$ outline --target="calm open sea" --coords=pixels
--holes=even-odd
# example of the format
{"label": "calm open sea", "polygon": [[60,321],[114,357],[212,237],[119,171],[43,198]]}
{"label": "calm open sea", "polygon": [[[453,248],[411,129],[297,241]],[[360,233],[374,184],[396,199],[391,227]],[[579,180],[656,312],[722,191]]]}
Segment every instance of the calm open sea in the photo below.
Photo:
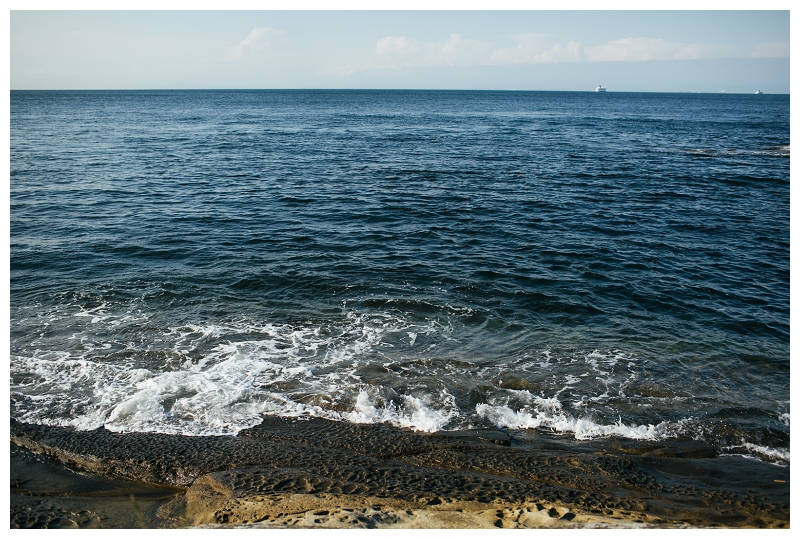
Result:
{"label": "calm open sea", "polygon": [[644,440],[684,437],[705,440],[725,452],[789,464],[789,208],[789,95],[416,91],[12,91],[10,191],[11,415],[20,421],[124,432],[231,434],[259,423],[262,415],[313,416],[349,422],[386,423],[427,431],[475,428],[544,429],[580,439],[605,436]]}

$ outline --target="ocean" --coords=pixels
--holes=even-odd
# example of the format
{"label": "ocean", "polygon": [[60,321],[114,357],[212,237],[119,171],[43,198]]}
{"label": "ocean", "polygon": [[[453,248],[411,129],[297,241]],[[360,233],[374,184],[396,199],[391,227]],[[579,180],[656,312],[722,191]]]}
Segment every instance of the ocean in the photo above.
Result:
{"label": "ocean", "polygon": [[521,439],[546,433],[566,443],[610,438],[633,444],[672,440],[702,441],[724,456],[754,459],[777,466],[789,466],[790,96],[642,93],[297,90],[293,91],[12,91],[10,126],[10,416],[22,424],[192,436],[235,435],[270,418],[324,419],[346,424],[386,424],[423,433],[499,429]]}

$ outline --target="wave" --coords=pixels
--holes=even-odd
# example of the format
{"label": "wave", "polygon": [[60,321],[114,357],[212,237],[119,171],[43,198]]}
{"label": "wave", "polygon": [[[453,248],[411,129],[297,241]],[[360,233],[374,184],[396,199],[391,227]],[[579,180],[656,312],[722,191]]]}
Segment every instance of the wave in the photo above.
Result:
{"label": "wave", "polygon": [[[261,422],[264,416],[315,417],[354,423],[384,423],[425,432],[477,428],[540,429],[582,440],[603,437],[649,440],[701,435],[712,441],[740,431],[714,431],[700,429],[697,409],[718,410],[723,404],[712,405],[663,379],[655,365],[620,349],[537,349],[528,341],[532,334],[524,328],[511,329],[495,324],[473,325],[474,309],[446,302],[374,299],[356,302],[360,309],[343,307],[340,315],[323,320],[282,323],[241,319],[162,326],[160,313],[145,310],[141,301],[69,303],[46,312],[33,305],[40,322],[39,331],[24,348],[16,342],[11,356],[11,415],[22,422],[69,426],[86,431],[102,427],[115,432],[149,432],[190,435],[234,435]],[[744,446],[730,451],[767,458],[773,442],[755,437],[743,437]],[[789,431],[788,402],[782,402],[774,418],[778,431]],[[747,421],[770,421],[771,411],[756,406]]]}

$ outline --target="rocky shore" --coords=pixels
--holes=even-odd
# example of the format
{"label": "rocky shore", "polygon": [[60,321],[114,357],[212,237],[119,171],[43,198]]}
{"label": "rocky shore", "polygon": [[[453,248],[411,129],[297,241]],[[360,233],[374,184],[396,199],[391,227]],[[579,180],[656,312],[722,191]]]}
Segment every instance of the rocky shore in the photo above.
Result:
{"label": "rocky shore", "polygon": [[85,431],[11,422],[11,528],[102,528],[214,526],[333,528],[500,528],[581,527],[789,527],[789,468],[735,456],[719,456],[711,446],[691,440],[645,443],[608,439],[585,441],[543,433],[485,430],[424,434],[382,425],[359,425],[312,419],[265,418],[264,422],[233,437],[195,437],[140,433],[115,433],[102,429]]}

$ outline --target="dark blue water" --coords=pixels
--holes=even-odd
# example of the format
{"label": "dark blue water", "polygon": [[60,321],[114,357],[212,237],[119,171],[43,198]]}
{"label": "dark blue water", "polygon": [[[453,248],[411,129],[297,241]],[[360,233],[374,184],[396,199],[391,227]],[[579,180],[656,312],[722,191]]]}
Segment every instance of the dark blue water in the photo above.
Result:
{"label": "dark blue water", "polygon": [[789,461],[789,96],[524,92],[318,91],[15,92],[11,92],[11,412],[21,421],[115,430],[197,434],[232,433],[259,422],[262,414],[323,417],[354,422],[386,422],[422,430],[483,427],[548,430],[579,438],[610,436],[638,439],[692,437],[716,444],[725,452],[780,462]]}

